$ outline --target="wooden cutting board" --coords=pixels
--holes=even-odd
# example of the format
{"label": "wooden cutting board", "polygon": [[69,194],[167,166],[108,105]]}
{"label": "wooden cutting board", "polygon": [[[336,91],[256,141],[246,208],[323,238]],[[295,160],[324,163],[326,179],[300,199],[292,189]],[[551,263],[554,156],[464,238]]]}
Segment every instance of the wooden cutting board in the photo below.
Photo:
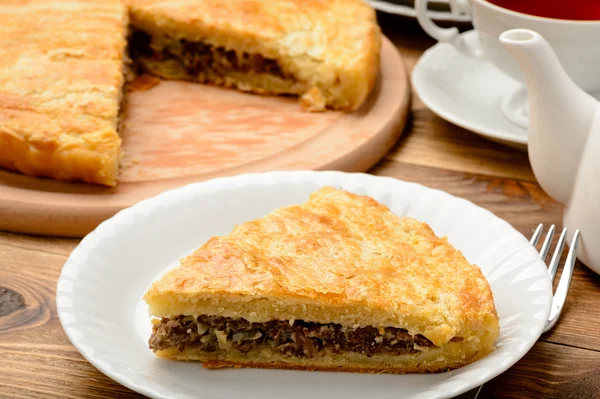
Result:
{"label": "wooden cutting board", "polygon": [[261,96],[210,86],[183,82],[163,81],[148,90],[128,92],[126,115],[123,131],[123,154],[120,184],[114,189],[84,184],[59,182],[48,179],[29,177],[0,170],[0,229],[18,232],[60,236],[82,237],[104,220],[122,209],[165,190],[212,178],[244,173],[294,169],[364,171],[376,163],[391,147],[400,135],[406,122],[410,104],[410,92],[406,69],[399,53],[389,40],[383,39],[381,68],[377,86],[365,104],[353,113],[332,112],[312,113],[303,111],[295,98]]}

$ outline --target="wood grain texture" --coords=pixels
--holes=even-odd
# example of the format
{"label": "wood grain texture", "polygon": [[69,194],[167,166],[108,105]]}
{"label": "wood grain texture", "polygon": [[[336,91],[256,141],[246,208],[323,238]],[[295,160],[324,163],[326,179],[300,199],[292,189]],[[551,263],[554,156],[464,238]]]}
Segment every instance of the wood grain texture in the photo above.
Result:
{"label": "wood grain texture", "polygon": [[505,399],[540,398],[600,398],[600,385],[597,377],[600,372],[600,352],[587,350],[544,342],[538,342],[519,363],[504,373],[484,385],[480,394],[480,398],[501,398]]}
{"label": "wood grain texture", "polygon": [[[79,354],[69,342],[57,318],[54,300],[56,282],[62,266],[79,240],[25,235],[0,232],[0,286],[21,294],[26,306],[0,318],[0,398],[135,398],[143,397],[127,389],[100,373]],[[473,134],[441,120],[425,109],[416,97],[412,103],[413,114],[404,136],[383,161],[371,169],[370,173],[417,182],[467,199],[493,212],[510,223],[527,237],[539,222],[560,225],[562,206],[549,198],[532,178],[531,170],[522,154],[498,144],[486,141]],[[552,331],[544,335],[525,357],[506,372],[483,386],[482,398],[600,398],[600,380],[596,377],[600,371],[600,322],[596,316],[600,307],[600,277],[578,262],[567,302],[561,320]],[[421,53],[434,42],[420,30],[415,20],[379,15],[384,31],[399,48],[408,66],[412,67]],[[0,293],[0,308],[6,299]]]}
{"label": "wood grain texture", "polygon": [[0,317],[5,317],[25,307],[25,300],[21,294],[13,290],[4,287],[0,287]]}
{"label": "wood grain texture", "polygon": [[410,128],[405,137],[387,154],[386,158],[403,163],[420,165],[484,175],[529,181],[534,182],[535,178],[531,169],[527,153],[495,143],[473,133],[453,125],[423,108],[424,109],[413,109],[413,115]]}
{"label": "wood grain texture", "polygon": [[0,229],[19,232],[76,237],[84,236],[101,222],[121,209],[166,190],[202,180],[245,173],[288,169],[363,171],[375,164],[394,144],[402,132],[408,116],[410,101],[408,77],[402,58],[389,40],[385,39],[382,45],[381,67],[378,83],[368,99],[357,111],[350,113],[332,112],[312,113],[301,110],[296,99],[279,96],[260,96],[217,87],[177,81],[164,81],[146,90],[129,92],[123,131],[123,155],[119,186],[109,188],[28,177],[4,171],[0,172]]}

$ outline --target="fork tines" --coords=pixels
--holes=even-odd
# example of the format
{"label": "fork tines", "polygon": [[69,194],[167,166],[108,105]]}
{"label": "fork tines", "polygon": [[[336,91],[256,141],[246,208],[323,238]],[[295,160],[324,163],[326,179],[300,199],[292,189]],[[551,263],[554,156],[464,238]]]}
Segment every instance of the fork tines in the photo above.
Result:
{"label": "fork tines", "polygon": [[[575,230],[571,241],[561,277],[553,297],[550,315],[545,327],[544,332],[549,331],[556,323],[564,306],[571,281],[576,259],[576,253],[579,240],[579,230]],[[548,268],[548,272],[551,280],[553,283],[556,276],[565,244],[568,229],[566,227],[562,230]],[[549,229],[545,239],[539,252],[541,258],[545,263],[547,258],[556,227],[553,224]],[[543,224],[539,224],[529,242],[535,247],[538,243],[543,231]]]}

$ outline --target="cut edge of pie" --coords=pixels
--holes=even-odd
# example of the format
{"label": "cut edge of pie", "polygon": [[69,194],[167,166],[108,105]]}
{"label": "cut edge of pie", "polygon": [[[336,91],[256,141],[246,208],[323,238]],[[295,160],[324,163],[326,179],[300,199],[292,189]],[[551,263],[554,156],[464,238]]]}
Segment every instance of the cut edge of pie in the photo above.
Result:
{"label": "cut edge of pie", "polygon": [[130,48],[138,65],[142,70],[163,78],[208,83],[260,94],[284,94],[298,96],[303,107],[312,111],[321,111],[327,108],[346,111],[356,110],[366,99],[374,87],[379,69],[381,34],[374,10],[362,0],[338,0],[311,3],[300,1],[274,2],[266,0],[247,2],[217,2],[203,1],[173,6],[172,0],[130,0],[131,30],[129,37]]}
{"label": "cut edge of pie", "polygon": [[[348,372],[401,374],[412,373],[437,373],[457,369],[482,358],[491,353],[493,349],[493,342],[471,343],[452,342],[441,347],[437,347],[418,352],[399,355],[393,354],[375,354],[371,356],[353,352],[334,353],[328,350],[324,351],[320,357],[294,357],[271,350],[260,349],[243,352],[231,350],[208,353],[201,350],[186,348],[180,352],[176,347],[156,352],[156,356],[185,361],[201,361],[204,367],[209,369],[228,368],[251,368],[284,369],[311,371],[343,371]],[[481,344],[486,345],[482,350]]]}

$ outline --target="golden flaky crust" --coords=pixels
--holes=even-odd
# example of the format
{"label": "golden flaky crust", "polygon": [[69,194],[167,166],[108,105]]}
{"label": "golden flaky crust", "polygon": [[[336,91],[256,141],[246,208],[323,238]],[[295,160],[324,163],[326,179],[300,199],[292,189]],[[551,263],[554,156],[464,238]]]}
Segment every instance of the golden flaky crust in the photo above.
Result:
{"label": "golden flaky crust", "polygon": [[[326,106],[343,110],[353,110],[362,104],[374,86],[379,67],[379,57],[381,37],[374,10],[362,0],[226,0],[222,1],[204,0],[128,0],[132,26],[156,36],[166,35],[191,42],[202,42],[235,51],[261,55],[265,58],[277,60],[285,72],[294,76],[299,83],[295,86],[285,86],[280,82],[261,79],[249,80],[245,77],[233,76],[219,83],[257,92],[281,92],[289,89],[292,94],[304,94],[302,101],[307,108],[318,109]],[[161,69],[160,63],[153,62],[149,65],[152,70],[165,77],[183,78],[184,74],[167,66]]]}
{"label": "golden flaky crust", "polygon": [[301,320],[319,323],[336,323],[349,326],[403,327],[412,335],[422,334],[438,347],[458,343],[462,347],[471,346],[478,353],[490,353],[499,332],[498,319],[489,285],[478,267],[470,264],[446,239],[437,237],[428,225],[409,218],[396,217],[388,208],[369,197],[325,187],[312,194],[307,202],[301,205],[280,208],[262,218],[237,225],[229,236],[213,237],[152,285],[145,297],[152,315],[160,318],[181,315],[218,315],[260,322],[271,320]]}
{"label": "golden flaky crust", "polygon": [[0,2],[0,166],[34,176],[47,176],[60,180],[80,180],[107,185],[116,185],[120,142],[117,127],[123,79],[123,59],[126,43],[127,9],[120,1],[104,0],[8,0]]}

